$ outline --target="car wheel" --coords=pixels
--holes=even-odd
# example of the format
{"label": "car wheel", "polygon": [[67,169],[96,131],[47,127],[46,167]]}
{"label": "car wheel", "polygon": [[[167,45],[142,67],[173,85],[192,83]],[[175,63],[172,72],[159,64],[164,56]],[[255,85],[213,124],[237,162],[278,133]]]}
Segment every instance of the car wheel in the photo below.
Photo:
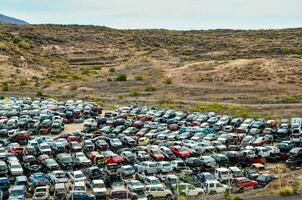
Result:
{"label": "car wheel", "polygon": [[154,198],[150,195],[148,196],[147,197],[148,200],[152,200]]}
{"label": "car wheel", "polygon": [[241,193],[243,193],[244,192],[244,188],[239,188],[238,192]]}
{"label": "car wheel", "polygon": [[165,198],[168,200],[171,200],[172,199],[172,195],[168,194],[168,196],[167,194]]}

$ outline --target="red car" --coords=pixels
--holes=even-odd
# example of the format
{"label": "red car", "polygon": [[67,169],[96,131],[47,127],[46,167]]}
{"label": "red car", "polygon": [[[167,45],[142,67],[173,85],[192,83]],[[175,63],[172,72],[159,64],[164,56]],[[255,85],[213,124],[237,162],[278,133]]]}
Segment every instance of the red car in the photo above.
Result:
{"label": "red car", "polygon": [[23,155],[24,153],[24,148],[22,147],[10,147],[8,150],[8,152],[13,154],[16,155]]}
{"label": "red car", "polygon": [[253,146],[261,146],[265,144],[268,144],[268,140],[264,137],[260,137],[258,138],[254,141],[252,143]]}
{"label": "red car", "polygon": [[232,179],[232,191],[235,192],[240,192],[240,193],[245,191],[246,190],[253,189],[257,186],[257,182],[255,181],[253,181],[245,177],[239,177],[241,178],[236,178]]}
{"label": "red car", "polygon": [[40,163],[42,163],[42,161],[43,161],[50,158],[48,155],[44,154],[42,155],[41,155],[37,157],[37,161]]}
{"label": "red car", "polygon": [[177,156],[183,159],[185,159],[189,157],[190,157],[190,152],[180,146],[170,146],[169,149]]}
{"label": "red car", "polygon": [[148,128],[143,128],[139,130],[136,134],[137,135],[135,136],[142,137],[147,133],[148,133],[150,129]]}
{"label": "red car", "polygon": [[43,135],[50,134],[51,128],[52,127],[44,127],[40,129],[40,134]]}
{"label": "red car", "polygon": [[10,137],[10,140],[13,142],[20,142],[29,140],[31,134],[29,133],[31,132],[26,131],[22,131]]}
{"label": "red car", "polygon": [[174,131],[178,130],[178,124],[170,124],[169,126],[169,130]]}
{"label": "red car", "polygon": [[125,159],[124,158],[123,156],[118,155],[114,153],[112,153],[109,155],[104,156],[106,157],[105,163],[109,164],[114,163],[118,164],[123,163]]}
{"label": "red car", "polygon": [[164,156],[159,149],[151,148],[152,149],[148,149],[147,151],[150,155],[155,161],[162,161],[166,158]]}
{"label": "red car", "polygon": [[75,152],[82,152],[82,147],[78,142],[74,141],[73,141],[71,142],[70,143],[71,147],[70,148],[70,152],[74,153]]}

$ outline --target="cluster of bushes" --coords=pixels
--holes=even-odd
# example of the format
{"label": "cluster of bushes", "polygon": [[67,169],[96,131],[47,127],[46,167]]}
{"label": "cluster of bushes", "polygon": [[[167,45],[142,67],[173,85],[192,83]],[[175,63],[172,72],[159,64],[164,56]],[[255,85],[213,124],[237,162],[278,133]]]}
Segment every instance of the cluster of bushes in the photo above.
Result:
{"label": "cluster of bushes", "polygon": [[247,118],[250,117],[255,118],[259,118],[258,114],[256,113],[255,108],[252,108],[247,106],[237,105],[227,105],[216,103],[196,103],[194,107],[190,110],[193,112],[215,112],[230,115],[237,117]]}
{"label": "cluster of bushes", "polygon": [[80,75],[73,73],[59,73],[55,76],[58,78],[63,79],[68,79],[77,80],[81,79]]}
{"label": "cluster of bushes", "polygon": [[291,181],[290,187],[287,187],[283,188],[279,191],[279,195],[282,196],[287,196],[294,195],[298,194],[300,187],[300,186],[299,182],[295,181],[293,181],[292,183]]}
{"label": "cluster of bushes", "polygon": [[28,39],[25,39],[19,36],[16,36],[13,38],[13,42],[16,44],[21,48],[26,49],[24,50],[29,50],[31,47],[29,42]]}

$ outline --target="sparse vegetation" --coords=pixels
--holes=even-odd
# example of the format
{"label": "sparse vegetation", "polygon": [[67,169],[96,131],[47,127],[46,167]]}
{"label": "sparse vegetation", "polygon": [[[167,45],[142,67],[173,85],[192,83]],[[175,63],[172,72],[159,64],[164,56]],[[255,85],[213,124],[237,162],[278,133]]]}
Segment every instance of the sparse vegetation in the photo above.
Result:
{"label": "sparse vegetation", "polygon": [[115,68],[111,68],[110,67],[109,72],[114,73],[115,72]]}
{"label": "sparse vegetation", "polygon": [[172,79],[170,78],[166,78],[164,81],[164,83],[168,85],[171,84],[172,84]]}
{"label": "sparse vegetation", "polygon": [[132,90],[130,93],[131,98],[132,97],[136,97],[139,96],[140,93],[136,90]]}
{"label": "sparse vegetation", "polygon": [[127,75],[125,74],[119,74],[116,78],[115,80],[118,81],[127,81]]}
{"label": "sparse vegetation", "polygon": [[5,81],[2,85],[2,91],[5,92],[9,90],[8,83],[6,82]]}
{"label": "sparse vegetation", "polygon": [[20,40],[22,41],[18,42],[18,46],[26,50],[29,50],[31,48],[29,42],[28,42],[24,40]]}
{"label": "sparse vegetation", "polygon": [[145,91],[148,92],[152,92],[156,91],[156,88],[153,86],[149,86],[145,88]]}
{"label": "sparse vegetation", "polygon": [[0,50],[5,51],[9,48],[7,46],[4,42],[0,42]]}
{"label": "sparse vegetation", "polygon": [[36,92],[36,97],[43,97],[44,95],[43,96],[42,90],[41,92],[40,90]]}
{"label": "sparse vegetation", "polygon": [[23,79],[19,81],[19,84],[22,88],[22,86],[26,86],[28,83],[26,82],[28,81]]}
{"label": "sparse vegetation", "polygon": [[135,76],[135,80],[138,81],[143,81],[145,79],[141,76]]}

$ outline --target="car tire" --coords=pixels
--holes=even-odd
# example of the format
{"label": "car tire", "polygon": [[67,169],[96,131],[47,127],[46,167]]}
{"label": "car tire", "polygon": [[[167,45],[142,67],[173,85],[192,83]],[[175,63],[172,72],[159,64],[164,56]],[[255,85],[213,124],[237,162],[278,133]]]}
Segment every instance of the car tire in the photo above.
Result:
{"label": "car tire", "polygon": [[167,200],[171,200],[172,199],[172,195],[168,194],[167,194],[165,198]]}
{"label": "car tire", "polygon": [[154,198],[152,197],[154,196],[151,195],[147,196],[147,198],[148,200],[152,200]]}
{"label": "car tire", "polygon": [[241,193],[243,193],[244,192],[244,188],[239,188],[238,192]]}

